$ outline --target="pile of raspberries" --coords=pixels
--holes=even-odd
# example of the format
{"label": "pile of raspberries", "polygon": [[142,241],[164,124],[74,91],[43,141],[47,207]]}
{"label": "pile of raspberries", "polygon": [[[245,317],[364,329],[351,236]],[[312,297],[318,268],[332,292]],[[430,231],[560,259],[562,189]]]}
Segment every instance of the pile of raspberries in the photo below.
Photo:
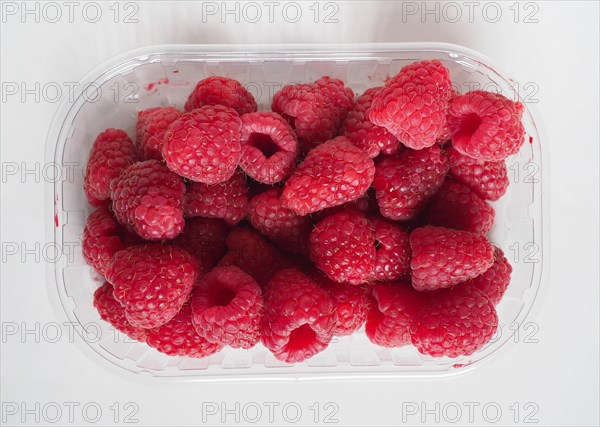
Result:
{"label": "pile of raspberries", "polygon": [[425,60],[407,65],[383,86],[371,88],[358,97],[338,79],[323,77],[311,83],[289,84],[274,95],[270,111],[258,111],[254,98],[237,80],[213,76],[198,82],[182,110],[168,105],[139,111],[134,141],[123,130],[108,129],[99,134],[93,144],[86,169],[84,191],[94,209],[85,226],[82,245],[84,258],[106,281],[95,291],[93,304],[102,318],[120,331],[168,355],[204,358],[228,346],[247,350],[260,342],[280,361],[301,362],[326,349],[333,337],[352,334],[362,328],[373,343],[386,347],[414,346],[420,353],[434,357],[470,355],[486,344],[499,326],[496,308],[510,282],[511,268],[501,249],[492,245],[485,236],[493,226],[495,211],[488,201],[497,201],[509,186],[505,159],[517,152],[524,142],[523,105],[494,92],[472,91],[461,95],[453,90],[448,69],[439,60]]}

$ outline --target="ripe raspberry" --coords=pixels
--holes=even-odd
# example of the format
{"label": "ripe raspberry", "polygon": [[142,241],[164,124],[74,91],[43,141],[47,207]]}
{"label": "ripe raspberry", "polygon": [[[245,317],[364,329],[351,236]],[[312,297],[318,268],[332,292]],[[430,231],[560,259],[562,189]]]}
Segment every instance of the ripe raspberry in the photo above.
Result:
{"label": "ripe raspberry", "polygon": [[450,169],[450,175],[458,181],[466,185],[480,197],[486,200],[496,201],[503,195],[504,195],[509,184],[506,165],[504,161],[490,162],[478,161],[462,154],[452,147],[447,152]]}
{"label": "ripe raspberry", "polygon": [[482,274],[493,264],[494,257],[493,248],[486,238],[466,231],[453,230],[440,227],[427,226],[413,230],[410,236],[410,242],[412,251],[411,266],[413,287],[419,291],[430,291],[453,286]]}
{"label": "ripe raspberry", "polygon": [[443,135],[446,124],[446,115],[447,103],[453,92],[448,69],[438,60],[423,60],[403,67],[398,74],[388,81],[383,89],[375,95],[371,105],[369,117],[374,124],[384,127],[407,147],[417,150],[432,146]]}
{"label": "ripe raspberry", "polygon": [[523,110],[523,104],[514,102],[499,94],[477,90],[455,97],[450,103],[448,109],[448,121],[452,136],[453,145],[456,150],[465,155],[481,161],[500,161],[516,153],[523,144],[525,131],[521,121]]}
{"label": "ripe raspberry", "polygon": [[471,281],[466,285],[476,288],[489,298],[493,305],[497,305],[502,298],[510,282],[510,278],[512,271],[512,267],[504,255],[503,251],[499,247],[494,247],[494,264],[485,272]]}
{"label": "ripe raspberry", "polygon": [[381,87],[374,87],[366,90],[356,101],[353,107],[347,115],[341,131],[353,144],[367,152],[370,157],[374,158],[378,156],[380,152],[386,155],[392,155],[397,154],[401,147],[400,141],[383,127],[375,125],[370,121],[369,116],[373,99],[383,88]]}
{"label": "ripe raspberry", "polygon": [[229,225],[236,225],[245,217],[248,200],[248,188],[246,182],[245,175],[240,170],[236,170],[233,176],[227,181],[222,183],[210,185],[193,182],[188,183],[184,208],[185,216],[190,217],[200,216],[210,218],[219,218],[224,219]]}
{"label": "ripe raspberry", "polygon": [[241,149],[240,138],[241,120],[235,110],[219,105],[207,105],[182,115],[169,126],[166,132],[162,153],[168,167],[176,173],[193,181],[211,184],[224,182],[231,178],[236,169],[240,156]]}
{"label": "ripe raspberry", "polygon": [[150,240],[172,239],[182,232],[184,227],[183,206],[185,191],[185,185],[182,179],[171,171],[157,160],[147,160],[130,166],[116,179],[111,183],[111,197],[113,201],[112,207],[116,217],[121,223],[131,226],[140,237]]}
{"label": "ripe raspberry", "polygon": [[192,311],[189,303],[186,303],[176,315],[168,322],[162,326],[151,329],[147,331],[146,343],[161,352],[173,356],[183,356],[197,358],[201,358],[209,356],[221,350],[222,346],[217,343],[210,343],[197,334],[192,323]]}
{"label": "ripe raspberry", "polygon": [[375,235],[373,225],[360,213],[351,210],[350,212],[342,212],[332,215],[315,225],[310,237],[310,256],[316,266],[331,279],[337,282],[355,285],[364,283],[371,278],[374,270],[376,259]]}
{"label": "ripe raspberry", "polygon": [[188,112],[206,105],[220,105],[232,108],[240,115],[253,112],[257,110],[257,104],[252,94],[247,90],[237,81],[228,77],[211,76],[198,82],[195,88],[189,96],[185,106],[185,111]]}
{"label": "ripe raspberry", "polygon": [[195,260],[184,250],[174,246],[159,244],[147,244],[129,247],[116,253],[111,260],[106,277],[114,285],[114,297],[124,307],[128,321],[134,326],[146,328],[153,328],[163,325],[173,318],[187,300],[190,294],[198,272],[198,266]]}
{"label": "ripe raspberry", "polygon": [[82,250],[83,256],[87,263],[93,267],[101,275],[105,276],[108,265],[113,255],[117,252],[125,247],[122,237],[125,232],[113,217],[107,206],[99,206],[88,218],[83,232],[82,243]]}
{"label": "ripe raspberry", "polygon": [[376,256],[375,267],[373,271],[373,279],[377,281],[390,281],[397,280],[408,275],[410,271],[410,261],[411,251],[409,241],[409,235],[403,227],[397,224],[375,217],[370,219],[374,227],[376,246]]}
{"label": "ripe raspberry", "polygon": [[329,140],[336,136],[344,118],[352,106],[354,94],[351,89],[344,87],[343,81],[327,77],[323,77],[312,83],[287,85],[274,95],[272,106],[272,110],[287,119],[295,130],[298,136],[308,148],[314,147],[318,143]]}
{"label": "ripe raspberry", "polygon": [[312,149],[290,178],[286,182],[282,195],[283,206],[292,209],[299,215],[303,215],[358,199],[365,193],[371,184],[375,173],[375,167],[372,159],[363,151],[355,147],[346,137],[338,137]]}
{"label": "ripe raspberry", "polygon": [[367,287],[361,285],[355,286],[339,283],[332,281],[319,271],[315,269],[309,271],[310,278],[323,289],[327,291],[334,305],[335,316],[337,320],[334,331],[334,336],[343,336],[350,335],[359,329],[365,322],[369,308],[370,292],[367,291]]}
{"label": "ripe raspberry", "polygon": [[278,251],[279,250],[263,238],[257,233],[252,230],[243,228],[238,228],[231,231],[226,241],[229,251],[219,263],[219,266],[236,266],[254,278],[261,287],[265,286],[275,273],[283,269],[292,267],[293,263]]}
{"label": "ripe raspberry", "polygon": [[213,268],[226,252],[226,245],[225,243],[229,230],[225,222],[220,219],[196,217],[187,219],[183,233],[177,237],[173,243],[184,248],[198,261],[200,274],[207,273]]}
{"label": "ripe raspberry", "polygon": [[249,113],[242,116],[240,167],[245,171],[247,175],[259,182],[270,184],[276,183],[287,177],[294,169],[298,152],[298,144],[293,130],[286,120],[276,113],[268,112]]}
{"label": "ripe raspberry", "polygon": [[93,144],[85,171],[84,184],[84,191],[89,202],[93,206],[99,206],[102,201],[109,199],[111,181],[119,176],[121,172],[136,161],[135,149],[132,141],[123,130],[110,128],[99,134]]}
{"label": "ripe raspberry", "polygon": [[152,159],[162,160],[162,147],[164,143],[164,136],[168,126],[180,117],[182,113],[174,107],[155,107],[138,112],[138,119],[136,127],[136,148],[138,157],[145,160]]}
{"label": "ripe raspberry", "polygon": [[138,327],[132,326],[127,319],[124,307],[120,303],[116,301],[113,295],[113,287],[110,283],[106,282],[101,286],[95,290],[93,304],[102,319],[110,324],[116,329],[133,339],[144,342],[146,337],[146,330]]}
{"label": "ripe raspberry", "polygon": [[430,148],[418,151],[406,150],[395,157],[388,157],[383,159],[377,164],[373,186],[376,191],[376,195],[381,214],[385,217],[394,220],[407,220],[415,218],[425,206],[428,200],[442,185],[449,168],[445,153],[436,145]]}
{"label": "ripe raspberry", "polygon": [[436,357],[444,356],[453,357],[470,355],[485,345],[493,337],[498,325],[498,319],[494,306],[486,296],[472,287],[466,286],[459,286],[454,288],[443,290],[433,295],[431,300],[424,305],[417,315],[412,331],[412,343],[420,353]]}
{"label": "ripe raspberry", "polygon": [[261,289],[253,278],[238,268],[232,267],[218,267],[202,277],[196,285],[191,299],[192,315],[192,322],[198,334],[208,341],[237,348],[247,349],[252,347],[260,340],[260,325],[263,309],[263,301]]}
{"label": "ripe raspberry", "polygon": [[305,275],[296,269],[287,269],[279,272],[272,278],[268,285],[265,297],[265,310],[261,327],[261,341],[273,354],[279,360],[291,363],[300,362],[324,350],[332,339],[336,322],[334,306],[327,292],[319,287]]}
{"label": "ripe raspberry", "polygon": [[426,210],[426,222],[436,226],[468,231],[477,234],[485,235],[490,231],[494,223],[495,212],[492,206],[478,196],[466,186],[452,180],[447,179],[440,189],[433,197],[429,205]]}
{"label": "ripe raspberry", "polygon": [[367,336],[373,343],[385,347],[400,347],[411,343],[411,330],[417,313],[423,303],[422,295],[414,290],[407,281],[375,284],[372,291],[374,300],[368,313],[365,330]]}
{"label": "ripe raspberry", "polygon": [[281,190],[273,188],[253,197],[248,204],[247,211],[248,218],[253,227],[276,244],[283,250],[289,253],[307,255],[309,238],[312,226],[309,216],[298,216],[293,211],[282,206],[280,199]]}

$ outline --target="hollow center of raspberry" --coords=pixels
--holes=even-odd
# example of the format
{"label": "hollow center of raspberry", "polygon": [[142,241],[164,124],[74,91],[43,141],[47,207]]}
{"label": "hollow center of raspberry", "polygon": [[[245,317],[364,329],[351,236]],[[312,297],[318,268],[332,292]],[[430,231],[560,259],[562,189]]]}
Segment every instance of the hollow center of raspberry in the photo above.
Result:
{"label": "hollow center of raspberry", "polygon": [[291,332],[287,346],[286,346],[288,350],[293,352],[305,349],[313,345],[317,338],[317,334],[308,324],[304,324]]}
{"label": "hollow center of raspberry", "polygon": [[460,125],[459,132],[461,135],[470,137],[476,132],[479,127],[481,123],[481,118],[477,114],[473,113],[466,116],[461,120]]}
{"label": "hollow center of raspberry", "polygon": [[281,150],[279,146],[272,140],[271,136],[265,134],[259,133],[252,133],[249,137],[248,143],[262,152],[265,158],[269,158]]}
{"label": "hollow center of raspberry", "polygon": [[233,300],[235,296],[235,292],[228,288],[222,288],[215,292],[212,299],[213,306],[226,306]]}

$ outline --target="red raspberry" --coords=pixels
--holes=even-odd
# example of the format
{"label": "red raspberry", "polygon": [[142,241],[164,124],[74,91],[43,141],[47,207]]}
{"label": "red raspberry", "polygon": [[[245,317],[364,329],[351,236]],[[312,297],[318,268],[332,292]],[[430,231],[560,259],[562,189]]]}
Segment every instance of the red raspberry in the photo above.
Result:
{"label": "red raspberry", "polygon": [[461,154],[455,149],[452,146],[447,152],[450,169],[450,174],[458,181],[470,187],[473,192],[483,199],[495,201],[504,195],[509,184],[506,165],[504,161],[488,162],[476,160]]}
{"label": "red raspberry", "polygon": [[168,126],[180,117],[182,113],[174,107],[155,107],[138,112],[138,119],[136,127],[136,148],[139,157],[144,160],[153,159],[162,160],[162,147],[164,143],[164,136]]}
{"label": "red raspberry", "polygon": [[162,154],[168,167],[176,173],[193,181],[211,184],[224,182],[231,178],[236,169],[240,156],[241,149],[240,138],[241,120],[235,110],[219,105],[208,105],[184,114],[170,125],[166,131]]}
{"label": "red raspberry", "polygon": [[261,328],[262,342],[273,354],[277,359],[291,363],[300,362],[324,350],[332,339],[336,322],[334,306],[327,292],[319,287],[305,275],[296,269],[287,269],[279,272],[272,278],[268,285],[265,297],[265,310]]}
{"label": "red raspberry", "polygon": [[247,349],[252,347],[260,340],[260,324],[263,308],[263,301],[261,289],[253,278],[238,268],[232,267],[218,267],[202,277],[196,285],[191,299],[192,315],[192,322],[198,334],[208,341],[237,348]]}
{"label": "red raspberry", "polygon": [[375,87],[366,90],[356,101],[353,108],[349,111],[344,122],[342,132],[353,144],[367,152],[371,158],[375,158],[381,153],[388,155],[392,155],[397,154],[401,147],[400,141],[383,127],[375,125],[370,121],[369,116],[373,99],[383,88],[381,87]]}
{"label": "red raspberry", "polygon": [[417,313],[423,303],[422,294],[416,292],[408,282],[376,283],[372,290],[374,301],[368,313],[365,330],[367,336],[373,343],[385,347],[400,347],[411,343],[411,330]]}
{"label": "red raspberry", "polygon": [[186,303],[176,315],[167,323],[159,327],[148,330],[147,333],[146,343],[161,352],[173,356],[183,356],[197,358],[203,358],[211,355],[221,350],[222,346],[217,343],[210,343],[197,334],[192,323],[192,311],[189,303]]}
{"label": "red raspberry", "polygon": [[324,77],[312,83],[289,85],[284,87],[273,96],[272,110],[287,119],[295,130],[299,138],[306,144],[308,148],[313,147],[318,143],[329,140],[336,136],[345,116],[352,106],[354,94],[349,88],[344,87],[344,83],[340,80]]}
{"label": "red raspberry", "polygon": [[394,220],[407,220],[415,218],[425,206],[428,200],[442,185],[449,168],[447,159],[444,152],[436,145],[430,148],[418,151],[406,150],[395,157],[388,157],[383,159],[377,164],[373,186],[376,191],[376,195],[381,214],[385,217]]}
{"label": "red raspberry", "polygon": [[369,308],[370,292],[367,291],[367,287],[361,285],[355,286],[339,283],[332,281],[321,272],[317,270],[310,270],[310,277],[314,282],[327,291],[334,305],[335,316],[337,320],[334,332],[334,336],[343,336],[350,335],[359,329],[365,322]]}
{"label": "red raspberry", "polygon": [[375,267],[373,273],[373,279],[377,281],[390,281],[397,280],[410,274],[410,261],[411,251],[409,241],[409,235],[405,229],[400,225],[378,218],[371,218],[371,222],[374,227],[376,246],[376,256]]}
{"label": "red raspberry", "polygon": [[478,196],[467,187],[457,182],[447,179],[438,192],[433,197],[429,205],[426,210],[426,221],[432,225],[460,230],[469,231],[473,233],[485,235],[490,231],[494,223],[495,212],[492,206]]}
{"label": "red raspberry", "polygon": [[299,215],[303,215],[358,199],[365,193],[371,184],[375,173],[375,167],[372,159],[363,151],[355,147],[346,137],[338,137],[312,149],[290,178],[286,182],[282,195],[282,202],[284,206],[293,210]]}
{"label": "red raspberry", "polygon": [[242,116],[241,147],[240,167],[245,171],[247,175],[259,182],[269,184],[277,183],[287,177],[294,169],[298,152],[298,144],[293,130],[286,120],[276,113],[268,112],[249,113]]}
{"label": "red raspberry", "polygon": [[84,184],[84,191],[89,202],[93,206],[99,206],[102,201],[109,199],[111,181],[119,176],[121,172],[136,161],[135,149],[132,141],[124,131],[110,128],[99,134],[93,144],[85,171]]}
{"label": "red raspberry", "polygon": [[271,189],[253,197],[248,204],[247,211],[247,215],[253,227],[276,244],[283,250],[290,253],[308,255],[308,242],[312,226],[309,216],[298,216],[293,211],[282,206],[280,199],[281,190],[277,189]]}
{"label": "red raspberry", "polygon": [[257,104],[252,94],[247,90],[237,81],[228,77],[211,76],[198,82],[192,93],[189,96],[185,106],[185,111],[188,112],[206,105],[220,105],[232,108],[240,115],[253,112],[257,110]]}
{"label": "red raspberry", "polygon": [[498,325],[498,319],[494,306],[486,296],[472,287],[466,286],[459,286],[454,288],[443,290],[433,295],[432,299],[423,306],[417,315],[412,330],[412,342],[419,352],[435,357],[445,356],[454,357],[470,355],[485,345],[493,337]]}
{"label": "red raspberry", "polygon": [[438,60],[423,60],[403,67],[398,74],[388,81],[383,89],[375,95],[371,105],[369,117],[374,124],[384,127],[408,147],[417,150],[432,146],[443,135],[446,125],[446,115],[447,103],[453,92],[448,69]]}
{"label": "red raspberry", "polygon": [[114,298],[124,306],[128,321],[134,326],[146,328],[152,328],[160,326],[166,323],[174,317],[189,297],[198,272],[198,266],[195,260],[184,250],[174,246],[159,244],[147,244],[129,247],[116,253],[111,260],[107,274],[107,279],[114,285]]}
{"label": "red raspberry", "polygon": [[375,267],[376,257],[375,235],[373,225],[362,214],[355,211],[343,212],[332,215],[315,225],[310,237],[310,256],[316,266],[331,279],[337,282],[355,285],[364,283],[371,278]]}
{"label": "red raspberry", "polygon": [[83,232],[82,243],[82,250],[83,256],[87,263],[93,267],[101,275],[105,276],[108,265],[113,255],[117,252],[125,247],[122,237],[125,232],[113,217],[107,206],[99,206],[88,218]]}
{"label": "red raspberry", "polygon": [[469,92],[463,95],[455,97],[450,103],[448,109],[448,121],[452,136],[453,146],[459,152],[472,158],[482,161],[500,161],[518,152],[524,141],[525,132],[521,120],[523,109],[523,104],[514,102],[500,94],[478,90]]}
{"label": "red raspberry", "polygon": [[111,184],[111,197],[113,201],[112,207],[116,217],[121,223],[132,226],[136,233],[141,237],[148,240],[172,239],[182,232],[184,227],[183,210],[183,205],[185,193],[185,185],[182,179],[171,171],[157,160],[147,160],[130,166],[116,179]]}
{"label": "red raspberry", "polygon": [[233,176],[227,181],[222,183],[210,185],[193,182],[188,183],[184,208],[184,213],[188,217],[200,216],[210,218],[219,218],[224,219],[229,225],[236,225],[245,217],[248,200],[248,188],[246,182],[245,175],[240,170],[236,170]]}
{"label": "red raspberry", "polygon": [[224,221],[219,219],[198,217],[194,218],[187,218],[184,231],[173,243],[182,247],[195,257],[198,262],[200,274],[206,273],[210,271],[224,255],[226,251],[226,239],[229,229]]}
{"label": "red raspberry", "polygon": [[410,242],[412,250],[411,266],[413,287],[419,291],[430,291],[453,286],[482,274],[493,264],[494,255],[492,246],[485,237],[468,232],[448,229],[440,227],[427,226],[413,230],[410,236]]}
{"label": "red raspberry", "polygon": [[129,337],[138,341],[144,342],[146,337],[146,330],[138,327],[132,326],[127,319],[124,307],[120,303],[116,301],[113,295],[113,286],[106,281],[101,287],[97,288],[94,294],[93,304],[102,319],[110,324],[117,330],[125,334]]}
{"label": "red raspberry", "polygon": [[488,297],[493,304],[496,305],[500,302],[509,284],[512,271],[512,267],[504,255],[503,251],[499,247],[494,247],[494,263],[488,270],[468,283],[468,285],[476,288]]}
{"label": "red raspberry", "polygon": [[219,263],[219,266],[226,266],[230,265],[238,267],[253,277],[261,287],[264,287],[276,272],[286,268],[292,267],[293,263],[278,251],[279,250],[254,231],[249,229],[238,228],[231,231],[226,241],[229,251]]}

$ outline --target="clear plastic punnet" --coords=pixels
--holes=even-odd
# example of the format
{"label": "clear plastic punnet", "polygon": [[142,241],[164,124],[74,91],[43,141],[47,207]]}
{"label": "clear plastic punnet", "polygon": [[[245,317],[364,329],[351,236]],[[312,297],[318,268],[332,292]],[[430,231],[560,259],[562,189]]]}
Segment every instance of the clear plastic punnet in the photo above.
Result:
{"label": "clear plastic punnet", "polygon": [[[523,326],[529,326],[526,318],[540,290],[548,244],[543,196],[546,175],[542,160],[542,147],[547,145],[532,108],[535,87],[520,85],[483,55],[459,46],[438,43],[398,44],[367,45],[176,45],[148,47],[123,54],[97,67],[80,82],[77,94],[64,100],[55,117],[47,139],[47,160],[63,166],[66,178],[47,185],[47,238],[64,254],[49,266],[47,283],[51,301],[63,321],[76,326],[77,342],[94,359],[121,375],[165,381],[272,380],[300,380],[342,378],[437,377],[467,371],[493,358],[500,350],[526,338]],[[373,345],[362,331],[348,337],[336,338],[325,351],[302,363],[288,364],[278,361],[260,344],[249,350],[225,349],[215,355],[202,359],[166,356],[144,344],[132,341],[101,320],[92,304],[93,293],[103,280],[84,260],[81,253],[81,237],[86,218],[91,210],[83,191],[83,173],[92,143],[99,132],[108,127],[122,128],[134,138],[137,112],[155,106],[174,105],[180,109],[197,81],[211,75],[221,75],[237,79],[255,96],[261,110],[269,109],[273,94],[285,84],[311,81],[326,75],[341,79],[358,94],[370,87],[381,85],[404,66],[420,59],[439,59],[449,68],[456,91],[463,92],[479,89],[499,92],[510,98],[524,103],[523,123],[526,130],[526,142],[518,154],[507,159],[510,185],[505,196],[493,204],[496,211],[495,225],[488,238],[502,248],[514,269],[510,286],[497,308],[500,322],[497,334],[485,347],[471,356],[455,358],[435,358],[422,355],[412,346],[390,349]],[[515,332],[520,330],[521,335],[517,341]]]}

